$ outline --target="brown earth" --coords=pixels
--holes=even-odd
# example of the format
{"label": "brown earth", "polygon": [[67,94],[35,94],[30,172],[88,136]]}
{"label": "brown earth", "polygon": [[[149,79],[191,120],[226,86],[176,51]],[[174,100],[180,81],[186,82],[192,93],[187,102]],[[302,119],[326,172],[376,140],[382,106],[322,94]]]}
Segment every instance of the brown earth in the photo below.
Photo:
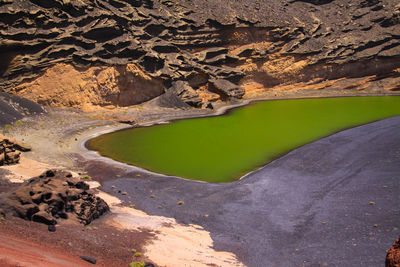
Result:
{"label": "brown earth", "polygon": [[57,232],[49,232],[46,225],[35,223],[11,216],[7,216],[5,220],[0,222],[0,263],[5,264],[1,266],[94,266],[79,258],[85,256],[94,257],[97,261],[96,266],[126,266],[133,261],[149,261],[142,257],[133,257],[132,249],[141,251],[146,242],[153,236],[150,232],[133,230],[125,231],[110,227],[101,222],[94,222],[92,226],[88,227],[72,224],[60,224],[57,228]]}

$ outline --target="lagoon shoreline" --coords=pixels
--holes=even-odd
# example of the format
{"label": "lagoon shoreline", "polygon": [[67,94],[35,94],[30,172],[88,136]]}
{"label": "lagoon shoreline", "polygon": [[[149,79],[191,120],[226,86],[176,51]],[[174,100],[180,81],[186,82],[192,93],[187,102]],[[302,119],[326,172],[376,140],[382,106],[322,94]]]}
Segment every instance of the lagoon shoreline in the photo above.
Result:
{"label": "lagoon shoreline", "polygon": [[[34,151],[24,154],[25,159],[34,161],[30,166],[40,163],[44,165],[36,171],[38,173],[48,167],[61,167],[80,173],[86,173],[102,184],[101,189],[123,200],[122,205],[127,206],[134,204],[136,209],[142,210],[150,214],[177,219],[179,223],[204,225],[206,232],[210,232],[216,250],[229,251],[237,255],[241,261],[249,266],[254,266],[245,248],[235,242],[229,244],[223,239],[232,237],[226,236],[220,236],[221,227],[213,226],[217,221],[218,215],[196,207],[187,197],[191,194],[195,197],[205,198],[210,193],[209,189],[202,191],[204,187],[210,187],[218,191],[222,185],[199,182],[152,173],[102,157],[95,152],[87,150],[84,145],[85,141],[94,136],[104,133],[132,127],[132,125],[106,120],[98,120],[99,114],[88,114],[77,110],[65,109],[49,109],[49,114],[25,118],[22,125],[16,126],[9,130],[6,134],[26,142],[32,145]],[[160,108],[154,105],[154,100],[142,105],[139,111],[132,107],[131,117],[136,119],[136,127],[164,123],[175,120],[220,115],[225,113],[234,108],[256,101],[322,97],[364,96],[389,95],[400,95],[395,93],[383,94],[344,93],[340,92],[332,93],[313,92],[309,94],[302,90],[301,94],[278,96],[266,96],[246,100],[235,105],[221,105],[213,111],[205,110],[181,110]],[[7,177],[24,180],[37,173],[25,173],[22,167],[5,170]],[[274,161],[266,166],[246,175],[244,179],[223,186],[235,187],[241,184],[247,184],[251,177],[257,176],[265,168],[276,163]],[[120,194],[116,188],[125,188],[128,183],[139,183],[129,191],[130,200]],[[185,212],[194,213],[195,219],[184,216]],[[185,200],[183,207],[177,206],[176,202]],[[238,191],[245,195],[246,189],[242,188]],[[196,187],[195,193],[186,189]],[[177,186],[181,189],[177,192],[172,189]],[[286,155],[276,160],[280,162]],[[118,118],[118,110],[114,118]],[[155,195],[155,199],[151,198],[150,195]],[[127,112],[123,110],[125,118]],[[153,203],[156,198],[157,202]]]}

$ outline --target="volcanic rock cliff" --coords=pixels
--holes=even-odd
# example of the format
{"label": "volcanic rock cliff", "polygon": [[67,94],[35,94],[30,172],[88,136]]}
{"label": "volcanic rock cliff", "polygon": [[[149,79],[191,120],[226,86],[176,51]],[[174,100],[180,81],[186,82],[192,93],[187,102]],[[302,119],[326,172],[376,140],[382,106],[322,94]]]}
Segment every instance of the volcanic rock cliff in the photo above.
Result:
{"label": "volcanic rock cliff", "polygon": [[[201,0],[33,0],[2,0],[0,6],[0,89],[47,105],[83,107],[92,105],[107,106],[127,106],[143,102],[168,92],[163,98],[174,96],[185,105],[209,107],[211,102],[233,100],[256,95],[265,91],[299,89],[325,89],[362,90],[370,92],[392,92],[400,89],[400,3],[392,0],[282,0],[262,1],[223,0],[217,1]],[[161,104],[169,101],[160,99]]]}

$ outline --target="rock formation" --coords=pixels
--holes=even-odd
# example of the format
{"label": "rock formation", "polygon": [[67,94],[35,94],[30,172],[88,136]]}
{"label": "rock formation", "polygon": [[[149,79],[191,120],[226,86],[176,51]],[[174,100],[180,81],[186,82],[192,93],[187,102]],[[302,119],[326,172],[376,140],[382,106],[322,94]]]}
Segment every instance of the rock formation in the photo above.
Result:
{"label": "rock formation", "polygon": [[385,267],[400,267],[400,238],[399,238],[388,251],[387,254],[386,258]]}
{"label": "rock formation", "polygon": [[[323,1],[301,0],[265,1],[149,0],[28,0],[13,0],[0,2],[0,88],[47,105],[84,106],[88,103],[98,105],[130,105],[139,103],[158,96],[179,81],[187,82],[185,91],[195,97],[197,91],[202,103],[185,100],[187,94],[177,95],[184,103],[195,106],[207,106],[209,102],[251,96],[255,87],[262,91],[304,87],[318,89],[327,88],[378,91],[395,91],[400,89],[400,40],[400,4],[390,0],[365,0],[356,2],[349,0]],[[56,92],[70,92],[67,98],[55,96]],[[44,85],[51,93],[39,92]],[[136,73],[145,72],[146,77]],[[67,77],[77,77],[76,81]]]}
{"label": "rock formation", "polygon": [[71,173],[57,170],[49,170],[39,176],[29,179],[16,189],[2,196],[0,203],[4,212],[26,219],[50,225],[56,224],[59,219],[74,219],[85,225],[89,224],[94,220],[109,210],[108,205],[100,198],[95,196],[94,192],[90,190],[88,185],[84,182],[72,177]]}
{"label": "rock formation", "polygon": [[0,166],[7,165],[9,165],[19,163],[21,152],[25,152],[31,150],[30,146],[21,142],[19,142],[11,138],[6,137],[0,134]]}

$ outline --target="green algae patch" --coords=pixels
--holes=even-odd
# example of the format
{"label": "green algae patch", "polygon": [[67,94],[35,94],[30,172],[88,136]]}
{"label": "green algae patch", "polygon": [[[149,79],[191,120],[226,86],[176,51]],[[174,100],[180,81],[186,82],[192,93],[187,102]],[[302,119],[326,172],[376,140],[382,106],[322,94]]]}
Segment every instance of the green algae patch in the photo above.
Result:
{"label": "green algae patch", "polygon": [[344,129],[390,117],[400,115],[400,96],[383,96],[381,97],[353,97],[264,101],[235,109],[222,116],[173,121],[172,123],[139,128],[134,128],[103,135],[90,140],[86,144],[89,149],[96,150],[102,155],[118,161],[141,167],[156,172],[196,180],[211,182],[232,182],[247,173],[260,167],[293,149]]}

